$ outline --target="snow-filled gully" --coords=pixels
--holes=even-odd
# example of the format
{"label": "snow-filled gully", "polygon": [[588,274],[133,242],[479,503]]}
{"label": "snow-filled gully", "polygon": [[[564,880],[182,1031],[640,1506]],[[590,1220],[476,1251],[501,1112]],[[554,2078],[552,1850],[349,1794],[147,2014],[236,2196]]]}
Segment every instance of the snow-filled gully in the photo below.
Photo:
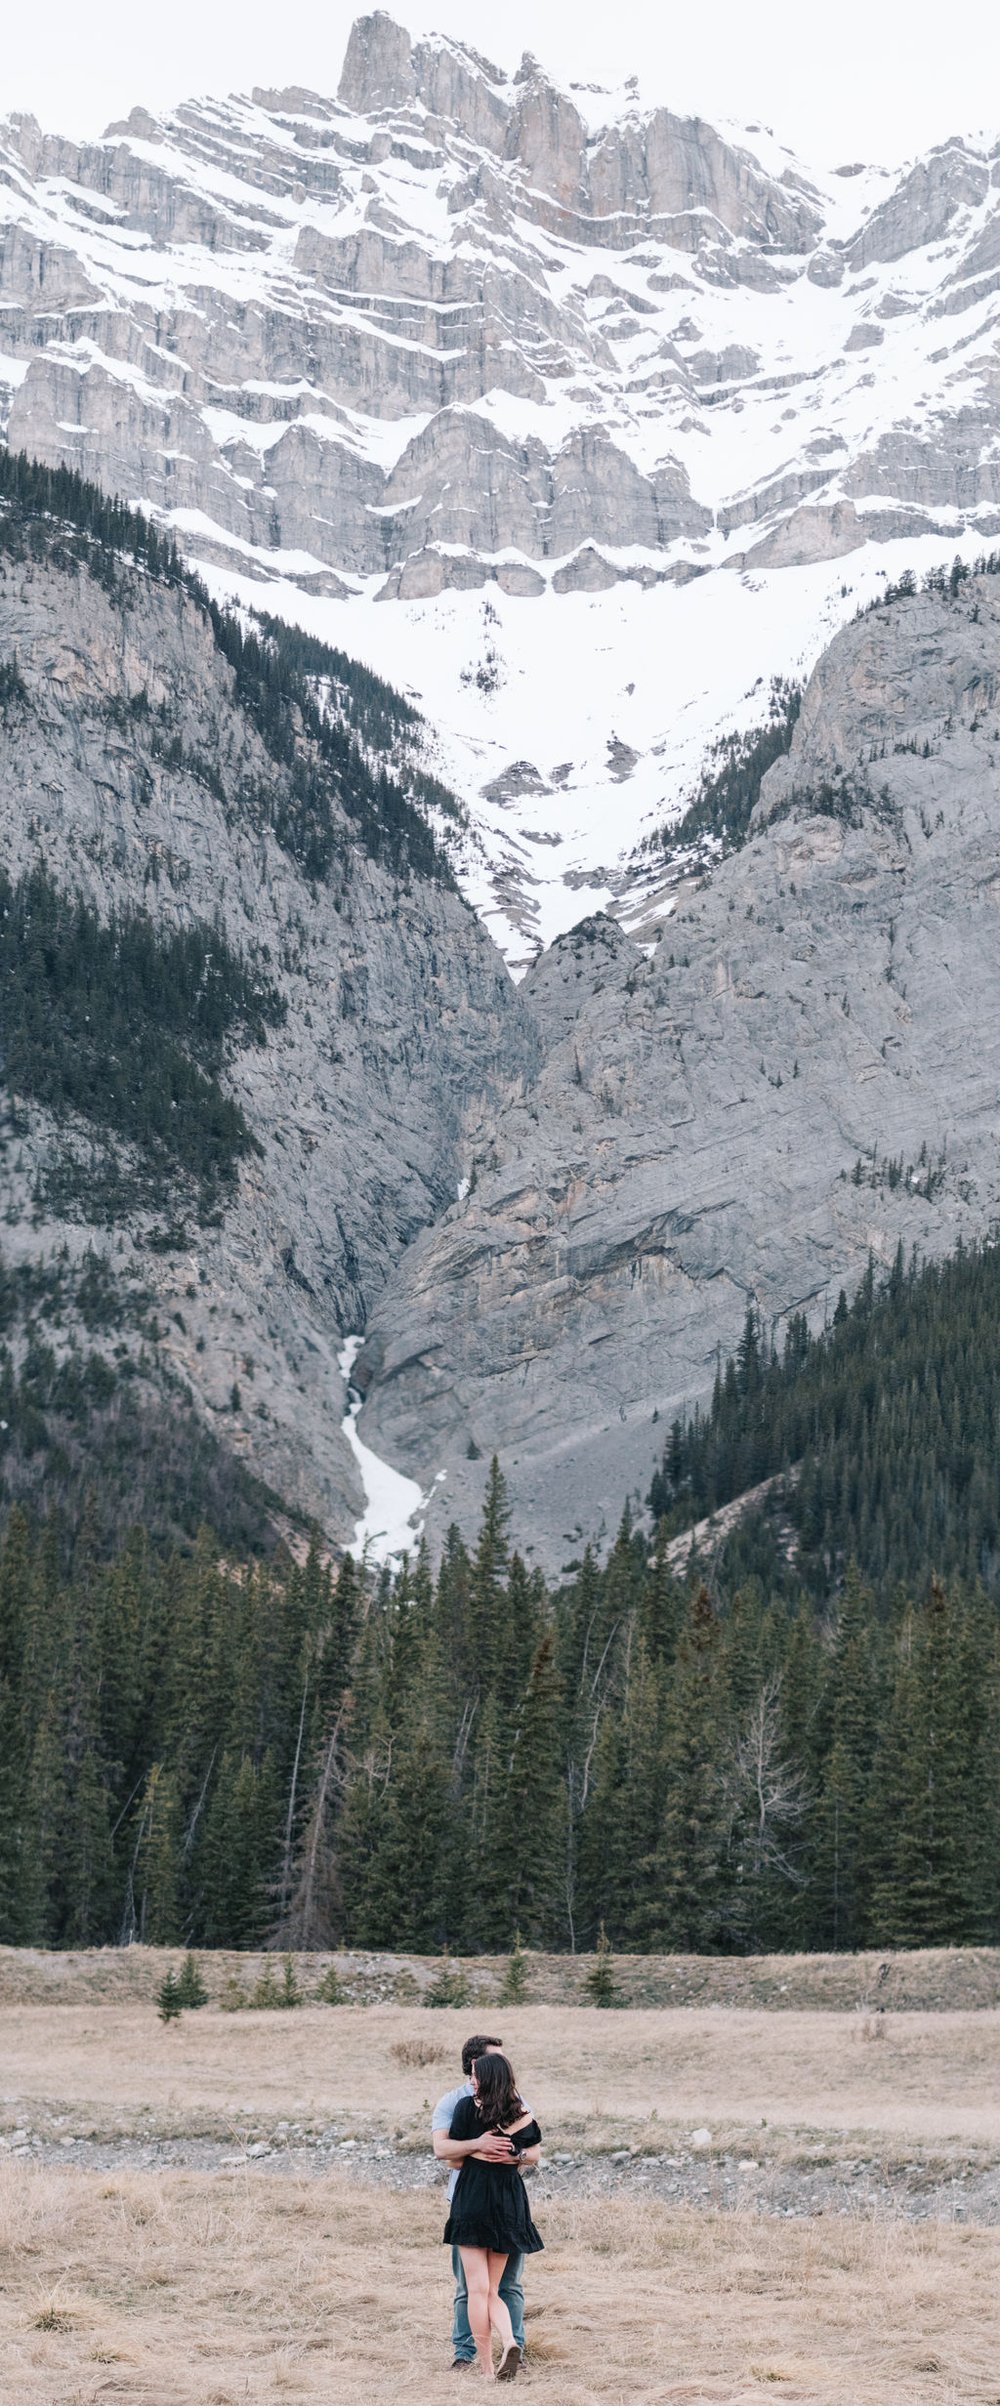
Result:
{"label": "snow-filled gully", "polygon": [[359,1333],[348,1337],[336,1358],[347,1390],[348,1407],[341,1425],[357,1462],[366,1499],[364,1512],[356,1523],[351,1550],[379,1568],[414,1550],[419,1543],[425,1514],[436,1486],[447,1475],[441,1471],[425,1495],[418,1483],[393,1469],[361,1441],[356,1427],[363,1403],[362,1393],[351,1383],[351,1373],[364,1338]]}

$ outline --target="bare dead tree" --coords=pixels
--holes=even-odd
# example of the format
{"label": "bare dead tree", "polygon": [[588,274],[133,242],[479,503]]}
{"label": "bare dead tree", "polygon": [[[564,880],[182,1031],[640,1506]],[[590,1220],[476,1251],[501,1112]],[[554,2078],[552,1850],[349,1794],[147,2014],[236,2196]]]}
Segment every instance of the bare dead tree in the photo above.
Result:
{"label": "bare dead tree", "polygon": [[281,1899],[281,1913],[274,1944],[300,1951],[309,1951],[331,1945],[334,1941],[337,1894],[336,1868],[330,1825],[330,1808],[335,1794],[343,1789],[345,1773],[340,1754],[345,1712],[342,1705],[320,1748],[295,1855],[290,1865],[291,1893]]}
{"label": "bare dead tree", "polygon": [[810,1801],[806,1780],[784,1758],[780,1717],[780,1678],[776,1673],[763,1683],[737,1741],[723,1781],[730,1852],[739,1855],[737,1867],[743,1879],[758,1882],[768,1873],[799,1886],[804,1879],[791,1850],[796,1832],[804,1820]]}

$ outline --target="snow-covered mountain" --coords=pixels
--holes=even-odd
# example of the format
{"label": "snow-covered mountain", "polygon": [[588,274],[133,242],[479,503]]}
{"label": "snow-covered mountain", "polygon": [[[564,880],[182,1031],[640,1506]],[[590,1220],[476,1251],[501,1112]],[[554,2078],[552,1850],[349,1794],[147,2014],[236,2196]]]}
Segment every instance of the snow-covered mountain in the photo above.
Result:
{"label": "snow-covered mountain", "polygon": [[659,906],[642,840],[677,810],[714,735],[762,715],[770,677],[809,668],[837,626],[900,569],[989,548],[1000,531],[1000,147],[952,139],[900,174],[850,164],[824,175],[805,168],[764,128],[715,126],[642,106],[636,91],[556,90],[530,57],[511,75],[449,39],[421,44],[381,12],[354,25],[336,99],[295,91],[192,104],[160,122],[139,109],[95,145],[70,144],[15,116],[0,133],[0,421],[11,445],[75,466],[163,518],[216,587],[296,618],[412,690],[438,732],[438,766],[470,807],[463,880],[512,961],[607,903],[640,932]]}

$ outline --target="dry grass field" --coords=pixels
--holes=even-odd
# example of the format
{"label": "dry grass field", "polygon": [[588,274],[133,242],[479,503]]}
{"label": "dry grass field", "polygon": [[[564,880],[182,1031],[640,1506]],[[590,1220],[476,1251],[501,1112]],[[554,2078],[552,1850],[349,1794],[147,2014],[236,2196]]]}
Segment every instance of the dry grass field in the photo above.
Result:
{"label": "dry grass field", "polygon": [[[214,2170],[66,2168],[0,2152],[0,2406],[90,2406],[101,2399],[170,2406],[427,2406],[461,2382],[477,2396],[478,2375],[448,2372],[449,2283],[440,2188],[401,2190],[317,2161],[310,2172],[238,2160]],[[865,2211],[783,2218],[739,2208],[724,2212],[672,2205],[637,2193],[544,2195],[534,2203],[547,2251],[528,2268],[530,2360],[520,2387],[541,2406],[745,2406],[770,2394],[792,2406],[1000,2406],[1000,2230]],[[858,2154],[883,2163],[959,2166],[1000,2157],[1000,2014],[993,2010],[887,2013],[695,2007],[606,2013],[569,2004],[487,2012],[514,2057],[552,2149],[661,2151],[708,2126],[714,2150],[806,2163]],[[191,2135],[282,2144],[281,2124],[385,2137],[404,2149],[425,2149],[428,2103],[456,2077],[460,2041],[481,2016],[393,2004],[225,2014],[213,2006],[169,2026],[110,1983],[75,2002],[0,2003],[0,2133],[26,2127],[50,2141]]]}
{"label": "dry grass field", "polygon": [[[790,2010],[854,2011],[876,2000],[894,2012],[1000,2008],[1000,1948],[971,1947],[849,1954],[712,1957],[685,1955],[615,1955],[614,1976],[624,2004],[644,2008],[694,2004]],[[180,1967],[181,1950],[138,1946],[58,1952],[0,1947],[0,2003],[151,2002],[168,1966]],[[294,1956],[297,1978],[310,1995],[332,1968],[349,2003],[420,2003],[442,1968],[441,1958],[344,1951]],[[585,2002],[585,1985],[594,1957],[544,1954],[532,1950],[525,1953],[528,2002],[552,2006]],[[454,1957],[450,1968],[464,1977],[472,2003],[495,2006],[507,1972],[507,1956]],[[214,1997],[230,1979],[250,1989],[269,1956],[218,1950],[199,1958]]]}
{"label": "dry grass field", "polygon": [[[427,2406],[462,2383],[477,2396],[479,2375],[447,2371],[449,2288],[438,2197],[367,2191],[335,2180],[302,2183],[241,2173],[96,2176],[9,2167],[0,2172],[0,2354],[3,2406],[91,2406],[104,2399],[160,2406]],[[519,2386],[539,2406],[749,2406],[769,2395],[791,2406],[996,2406],[1000,2398],[1000,2324],[997,2235],[934,2225],[784,2222],[585,2201],[547,2209],[547,2252],[529,2268],[529,2364]]]}
{"label": "dry grass field", "polygon": [[[522,2007],[488,2015],[514,2059],[551,2146],[661,2149],[696,2125],[709,2126],[716,2146],[768,2155],[820,2142],[828,2152],[866,2147],[896,2160],[1000,2153],[1000,2014],[994,2011],[885,2016],[708,2009],[602,2012],[595,2009]],[[67,2135],[134,2136],[191,2134],[238,2139],[285,2121],[426,2147],[428,2106],[457,2077],[461,2043],[476,2014],[386,2006],[224,2014],[209,2008],[165,2027],[149,2005],[0,2007],[0,2130],[33,2115],[59,2115]]]}

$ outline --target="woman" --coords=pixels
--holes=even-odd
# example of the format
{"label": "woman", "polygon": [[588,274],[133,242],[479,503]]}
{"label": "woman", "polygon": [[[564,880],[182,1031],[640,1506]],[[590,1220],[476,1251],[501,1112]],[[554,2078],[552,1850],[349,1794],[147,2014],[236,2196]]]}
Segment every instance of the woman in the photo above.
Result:
{"label": "woman", "polygon": [[469,2319],[481,2372],[493,2378],[492,2333],[498,2333],[502,2352],[495,2378],[505,2381],[514,2378],[521,2360],[506,2305],[498,2291],[509,2254],[538,2252],[544,2245],[533,2223],[519,2166],[526,2160],[535,2162],[541,2141],[539,2125],[526,2113],[509,2060],[497,2051],[477,2057],[472,2070],[473,2094],[458,2101],[451,2123],[450,2137],[464,2141],[494,2130],[509,2139],[509,2161],[491,2162],[472,2153],[463,2160],[444,2234],[445,2243],[459,2248],[467,2285]]}

